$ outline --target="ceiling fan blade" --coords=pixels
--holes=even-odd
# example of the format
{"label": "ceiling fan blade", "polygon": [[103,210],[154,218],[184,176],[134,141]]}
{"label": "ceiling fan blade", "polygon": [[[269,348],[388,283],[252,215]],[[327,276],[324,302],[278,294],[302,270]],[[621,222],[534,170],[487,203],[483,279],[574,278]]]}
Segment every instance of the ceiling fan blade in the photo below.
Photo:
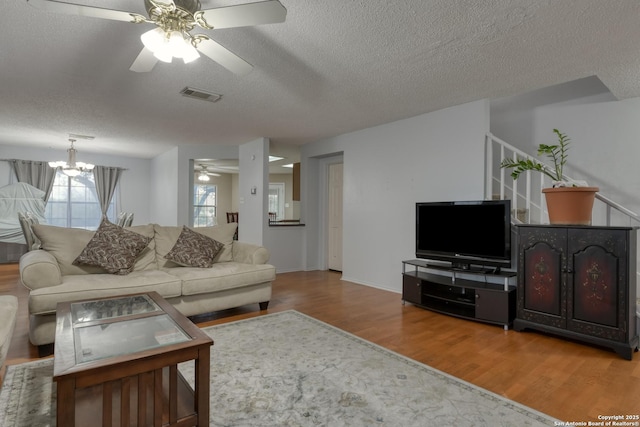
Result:
{"label": "ceiling fan blade", "polygon": [[[196,22],[205,28],[212,28],[216,29],[249,26],[285,22],[287,11],[279,1],[273,0],[260,2],[203,10],[196,13]],[[199,18],[203,18],[207,25],[202,25]]]}
{"label": "ceiling fan blade", "polygon": [[149,0],[150,3],[155,7],[159,7],[165,9],[169,9],[173,10],[176,6],[173,0],[168,0],[168,2],[166,2],[158,0]]}
{"label": "ceiling fan blade", "polygon": [[31,6],[51,12],[58,13],[91,17],[105,19],[136,23],[146,22],[146,17],[135,13],[75,4],[63,2],[55,0],[26,0]]}
{"label": "ceiling fan blade", "polygon": [[240,75],[245,75],[252,71],[253,66],[221,45],[204,35],[193,36],[196,41],[196,48],[202,53],[225,68],[234,73]]}
{"label": "ceiling fan blade", "polygon": [[131,71],[139,72],[148,72],[152,70],[156,64],[158,60],[154,55],[153,52],[145,47],[142,50],[133,63],[130,68]]}

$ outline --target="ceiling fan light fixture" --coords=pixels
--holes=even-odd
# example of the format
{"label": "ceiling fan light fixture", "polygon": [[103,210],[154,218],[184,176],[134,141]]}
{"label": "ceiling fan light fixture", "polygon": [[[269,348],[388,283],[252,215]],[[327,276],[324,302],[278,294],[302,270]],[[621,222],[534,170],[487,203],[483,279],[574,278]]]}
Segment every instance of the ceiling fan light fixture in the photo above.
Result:
{"label": "ceiling fan light fixture", "polygon": [[189,40],[185,39],[185,35],[180,31],[166,31],[160,27],[146,32],[141,35],[141,40],[146,48],[150,50],[158,60],[168,63],[171,63],[174,57],[183,59],[184,63],[189,63],[199,58],[199,53]]}
{"label": "ceiling fan light fixture", "polygon": [[204,173],[200,173],[198,177],[198,180],[202,182],[206,182],[210,181],[210,178],[206,172],[202,172]]}
{"label": "ceiling fan light fixture", "polygon": [[162,46],[165,42],[165,32],[160,27],[156,27],[156,28],[146,32],[141,35],[140,37],[145,47],[154,53],[161,50]]}
{"label": "ceiling fan light fixture", "polygon": [[187,47],[187,44],[185,40],[183,35],[178,31],[172,31],[168,33],[166,45],[166,50],[171,53],[173,57],[181,58],[183,57]]}
{"label": "ceiling fan light fixture", "polygon": [[172,62],[173,56],[169,52],[161,50],[154,52],[154,57],[163,62],[170,63]]}
{"label": "ceiling fan light fixture", "polygon": [[189,63],[194,61],[200,57],[200,55],[195,47],[194,47],[189,43],[188,42],[188,46],[185,50],[185,52],[182,58],[185,64]]}
{"label": "ceiling fan light fixture", "polygon": [[[230,6],[220,6],[207,9],[202,9],[200,0],[144,0],[147,16],[136,13],[73,3],[57,0],[26,0],[30,5],[47,11],[140,24],[155,24],[156,28],[146,32],[140,36],[144,46],[129,69],[138,73],[151,71],[158,60],[171,63],[172,57],[179,57],[186,63],[192,62],[202,54],[235,74],[246,75],[253,69],[252,65],[204,34],[190,35],[196,27],[208,30],[242,27],[285,22],[287,9],[277,0],[265,0]],[[169,43],[173,45],[173,52],[167,52]]]}

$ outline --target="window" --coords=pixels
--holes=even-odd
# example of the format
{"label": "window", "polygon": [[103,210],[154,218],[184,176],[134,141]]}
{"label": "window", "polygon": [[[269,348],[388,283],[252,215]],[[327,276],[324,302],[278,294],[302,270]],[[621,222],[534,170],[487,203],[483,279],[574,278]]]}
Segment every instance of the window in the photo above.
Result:
{"label": "window", "polygon": [[285,216],[284,208],[285,200],[285,183],[270,183],[269,186],[268,204],[269,212],[276,212],[276,219],[283,219]]}
{"label": "window", "polygon": [[[56,174],[51,194],[45,209],[45,217],[47,224],[56,226],[65,227],[91,229],[96,229],[99,225],[102,215],[95,189],[94,173],[86,172],[72,178],[66,175],[59,170]],[[116,219],[116,201],[118,197],[118,188],[107,211],[107,216],[113,223]]]}
{"label": "window", "polygon": [[200,184],[194,184],[193,216],[193,227],[199,227],[212,226],[217,224],[216,217],[216,185]]}

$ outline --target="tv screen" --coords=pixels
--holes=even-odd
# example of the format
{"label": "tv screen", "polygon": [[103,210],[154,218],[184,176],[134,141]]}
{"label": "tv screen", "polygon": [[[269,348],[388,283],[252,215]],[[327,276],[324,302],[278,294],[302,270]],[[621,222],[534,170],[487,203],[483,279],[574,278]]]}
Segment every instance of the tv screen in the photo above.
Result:
{"label": "tv screen", "polygon": [[421,258],[449,261],[464,268],[470,265],[503,266],[511,266],[511,237],[510,200],[491,200],[489,201],[455,201],[416,203],[416,257]]}

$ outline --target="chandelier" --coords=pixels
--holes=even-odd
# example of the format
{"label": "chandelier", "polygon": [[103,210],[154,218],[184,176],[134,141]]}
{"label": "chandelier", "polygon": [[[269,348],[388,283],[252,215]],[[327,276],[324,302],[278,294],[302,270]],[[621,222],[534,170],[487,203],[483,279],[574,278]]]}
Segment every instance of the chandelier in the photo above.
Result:
{"label": "chandelier", "polygon": [[71,145],[69,149],[67,150],[68,154],[68,161],[63,161],[49,162],[49,166],[53,168],[62,168],[62,172],[66,175],[72,177],[76,176],[84,172],[92,170],[95,166],[93,164],[85,163],[76,161],[76,150],[74,146],[75,139],[69,139]]}

